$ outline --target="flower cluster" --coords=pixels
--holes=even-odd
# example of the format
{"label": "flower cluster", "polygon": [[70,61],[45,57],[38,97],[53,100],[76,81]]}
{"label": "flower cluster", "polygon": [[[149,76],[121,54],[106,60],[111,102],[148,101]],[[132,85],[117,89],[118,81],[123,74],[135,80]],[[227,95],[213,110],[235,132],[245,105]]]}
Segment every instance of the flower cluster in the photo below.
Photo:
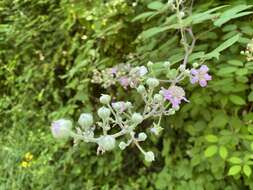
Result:
{"label": "flower cluster", "polygon": [[[181,102],[189,102],[187,98],[184,89],[179,84],[179,82],[187,78],[193,84],[198,83],[202,87],[206,86],[211,77],[208,73],[208,68],[205,64],[198,68],[186,69],[184,65],[179,66],[170,76],[170,80],[162,80],[155,77],[150,72],[152,69],[153,63],[149,62],[147,67],[143,66],[137,67],[130,67],[130,65],[119,65],[101,72],[96,72],[101,74],[100,76],[96,75],[93,80],[104,84],[109,85],[108,77],[103,76],[109,74],[114,82],[110,81],[110,84],[114,84],[118,82],[125,88],[129,87],[135,89],[140,95],[145,104],[142,111],[135,110],[135,107],[132,102],[124,101],[119,101],[113,102],[111,96],[103,93],[100,98],[101,107],[97,110],[97,114],[100,119],[99,121],[95,122],[92,113],[82,113],[77,122],[79,126],[73,130],[73,126],[72,121],[65,119],[60,119],[53,122],[51,128],[53,136],[58,139],[64,139],[70,137],[74,138],[76,144],[80,141],[96,143],[98,147],[97,150],[97,154],[103,153],[114,149],[118,146],[122,150],[126,149],[130,144],[135,144],[136,146],[144,156],[144,158],[147,162],[151,162],[155,160],[155,154],[151,151],[144,150],[141,146],[141,142],[145,141],[149,134],[143,131],[137,133],[135,129],[140,128],[143,121],[150,118],[158,118],[158,122],[154,122],[152,126],[150,126],[150,134],[158,135],[163,129],[160,125],[161,117],[172,115],[179,109]],[[102,129],[102,135],[96,135],[94,130],[98,128]],[[168,69],[168,73],[172,71],[168,66],[169,62],[165,62],[164,67]],[[167,84],[169,83],[168,88],[163,87]],[[111,129],[114,129],[115,133],[111,133]]]}
{"label": "flower cluster", "polygon": [[241,54],[246,56],[247,60],[248,61],[252,61],[253,59],[253,38],[247,45],[247,47],[245,51],[241,51]]}
{"label": "flower cluster", "polygon": [[103,88],[107,88],[118,83],[124,88],[126,89],[129,87],[135,88],[140,82],[142,78],[147,72],[147,68],[143,66],[139,67],[132,67],[128,64],[127,64],[122,63],[114,67],[106,69],[102,71],[95,70],[93,74],[93,77],[91,81],[93,83],[102,84]]}
{"label": "flower cluster", "polygon": [[33,158],[33,155],[29,152],[27,152],[24,157],[23,160],[20,165],[22,168],[27,168],[31,166],[31,162]]}

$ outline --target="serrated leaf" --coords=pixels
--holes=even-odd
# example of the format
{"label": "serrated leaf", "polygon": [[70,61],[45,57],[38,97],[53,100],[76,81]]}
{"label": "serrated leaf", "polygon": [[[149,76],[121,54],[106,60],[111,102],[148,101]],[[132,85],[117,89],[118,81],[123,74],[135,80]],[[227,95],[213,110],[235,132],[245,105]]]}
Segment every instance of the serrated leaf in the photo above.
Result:
{"label": "serrated leaf", "polygon": [[226,148],[227,147],[221,146],[219,149],[219,153],[222,159],[223,158],[225,160],[227,158],[228,152]]}
{"label": "serrated leaf", "polygon": [[246,176],[249,177],[251,175],[252,171],[250,166],[248,165],[244,165],[243,167],[243,171]]}
{"label": "serrated leaf", "polygon": [[234,164],[239,164],[243,161],[239,158],[237,157],[231,157],[231,159],[230,157],[228,161]]}
{"label": "serrated leaf", "polygon": [[233,165],[235,166],[230,167],[228,174],[229,175],[234,175],[238,174],[241,170],[241,166],[237,165]]}
{"label": "serrated leaf", "polygon": [[159,1],[155,1],[153,2],[152,2],[148,4],[148,8],[154,10],[158,10],[162,9],[165,5]]}
{"label": "serrated leaf", "polygon": [[244,99],[239,96],[235,95],[230,95],[229,97],[230,101],[236,105],[245,105],[246,103]]}
{"label": "serrated leaf", "polygon": [[223,25],[225,23],[231,20],[232,19],[236,18],[250,14],[251,14],[250,12],[242,13],[240,13],[240,12],[249,8],[253,6],[249,5],[251,6],[243,5],[238,5],[234,7],[232,7],[232,8],[225,11],[220,15],[219,19],[217,19],[214,23],[214,25],[219,27]]}
{"label": "serrated leaf", "polygon": [[209,142],[217,142],[218,140],[217,136],[213,135],[209,135],[205,136],[205,139]]}
{"label": "serrated leaf", "polygon": [[213,146],[210,146],[206,149],[204,153],[205,157],[210,157],[214,156],[217,152],[218,149],[216,145],[211,145]]}
{"label": "serrated leaf", "polygon": [[238,34],[234,36],[224,42],[219,46],[211,52],[207,54],[206,55],[206,59],[210,59],[214,58],[218,59],[221,51],[222,51],[233,45],[233,44],[239,40],[240,34]]}

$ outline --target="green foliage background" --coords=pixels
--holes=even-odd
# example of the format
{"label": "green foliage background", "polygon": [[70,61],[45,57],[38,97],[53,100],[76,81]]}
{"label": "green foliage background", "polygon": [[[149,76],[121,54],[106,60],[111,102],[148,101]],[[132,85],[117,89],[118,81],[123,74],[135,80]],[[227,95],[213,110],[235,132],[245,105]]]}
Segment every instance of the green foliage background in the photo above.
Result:
{"label": "green foliage background", "polygon": [[[190,59],[190,64],[202,57],[207,58],[206,64],[210,67],[213,80],[206,89],[190,85],[186,86],[188,97],[191,103],[185,104],[176,116],[164,119],[162,126],[166,129],[159,138],[151,137],[151,142],[144,146],[151,147],[157,156],[156,161],[150,165],[145,164],[141,155],[133,146],[122,152],[118,150],[97,157],[95,145],[83,144],[73,148],[73,142],[58,142],[50,135],[50,122],[55,119],[64,117],[77,119],[80,113],[86,111],[95,111],[98,106],[98,98],[101,93],[112,93],[120,99],[134,98],[135,94],[117,87],[108,90],[89,82],[95,68],[102,69],[128,60],[131,54],[131,64],[138,65],[146,64],[150,60],[158,63],[167,59],[176,64],[182,59],[182,49],[173,16],[167,9],[160,9],[162,1],[152,4],[152,0],[140,0],[136,6],[132,6],[133,1],[109,0],[111,1],[93,0],[5,0],[0,3],[0,143],[0,189],[6,190],[19,189],[64,189],[68,190],[73,189],[133,189],[208,190],[217,189],[230,190],[253,189],[252,171],[253,147],[251,143],[253,139],[253,124],[252,103],[253,99],[252,84],[253,62],[246,62],[240,51],[245,49],[246,45],[253,36],[252,7],[242,7],[253,2],[249,0],[209,0],[196,0],[193,7],[193,15],[221,5],[231,5],[208,14],[199,15],[192,20],[194,32],[198,37],[195,53]],[[231,40],[237,34],[241,34],[236,43],[230,44],[220,54],[219,59],[215,59],[219,50],[211,52],[226,40]],[[26,152],[31,152],[34,156],[30,167],[23,169],[20,165]],[[237,18],[235,14],[221,15],[234,7],[244,13]],[[226,19],[219,23],[215,21],[219,18]],[[166,29],[169,24],[172,28]],[[141,13],[147,13],[138,17]]]}

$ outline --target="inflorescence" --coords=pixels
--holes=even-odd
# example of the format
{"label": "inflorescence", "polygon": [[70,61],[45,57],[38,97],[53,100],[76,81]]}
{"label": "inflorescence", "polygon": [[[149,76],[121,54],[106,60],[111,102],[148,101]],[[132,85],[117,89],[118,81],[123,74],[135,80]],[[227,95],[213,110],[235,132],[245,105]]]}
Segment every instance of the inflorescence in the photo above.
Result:
{"label": "inflorescence", "polygon": [[[205,65],[200,66],[199,68],[187,69],[183,66],[178,66],[177,73],[174,77],[167,81],[170,85],[167,89],[160,84],[167,80],[161,80],[149,75],[152,65],[150,62],[148,68],[144,66],[132,68],[130,65],[119,65],[101,72],[97,71],[92,81],[103,83],[104,88],[117,83],[118,82],[124,88],[131,88],[136,90],[140,95],[145,105],[141,112],[137,112],[133,104],[127,101],[123,101],[113,102],[111,96],[106,94],[101,95],[100,99],[101,107],[97,110],[97,114],[100,120],[95,122],[92,113],[82,113],[78,120],[78,126],[74,131],[72,121],[65,119],[60,119],[53,122],[51,128],[53,136],[58,139],[64,139],[72,136],[76,142],[80,141],[96,143],[98,145],[97,154],[112,150],[116,148],[116,144],[122,151],[131,144],[135,144],[143,155],[146,161],[151,163],[155,158],[154,152],[144,150],[139,144],[147,139],[147,135],[144,131],[137,133],[135,129],[140,128],[142,121],[151,118],[158,118],[158,123],[154,122],[150,128],[150,132],[157,136],[164,129],[160,126],[161,116],[167,116],[174,115],[179,108],[182,102],[190,102],[187,98],[184,89],[178,83],[186,78],[193,84],[198,83],[202,87],[206,86],[211,77],[208,73],[208,67]],[[103,133],[99,136],[95,135],[95,128],[101,128]],[[110,132],[113,128],[117,132],[112,133]],[[167,62],[164,64],[165,68],[168,64]],[[117,140],[121,137],[125,137],[121,140]]]}

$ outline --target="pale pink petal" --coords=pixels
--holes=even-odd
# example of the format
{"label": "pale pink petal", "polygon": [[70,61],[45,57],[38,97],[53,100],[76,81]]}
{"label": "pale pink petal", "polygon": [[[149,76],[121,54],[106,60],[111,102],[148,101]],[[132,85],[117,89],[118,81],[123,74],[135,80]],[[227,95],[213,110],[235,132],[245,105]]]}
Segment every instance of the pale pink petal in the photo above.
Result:
{"label": "pale pink petal", "polygon": [[207,81],[205,79],[201,79],[199,82],[199,83],[201,87],[205,87],[207,85]]}
{"label": "pale pink petal", "polygon": [[209,69],[206,65],[202,65],[199,70],[201,72],[205,73],[209,71]]}
{"label": "pale pink petal", "polygon": [[191,77],[190,81],[193,85],[194,84],[198,82],[198,77]]}
{"label": "pale pink petal", "polygon": [[198,74],[198,71],[195,69],[191,69],[191,74],[196,75]]}
{"label": "pale pink petal", "polygon": [[204,76],[205,80],[212,80],[212,76],[210,76],[210,75],[206,73]]}

